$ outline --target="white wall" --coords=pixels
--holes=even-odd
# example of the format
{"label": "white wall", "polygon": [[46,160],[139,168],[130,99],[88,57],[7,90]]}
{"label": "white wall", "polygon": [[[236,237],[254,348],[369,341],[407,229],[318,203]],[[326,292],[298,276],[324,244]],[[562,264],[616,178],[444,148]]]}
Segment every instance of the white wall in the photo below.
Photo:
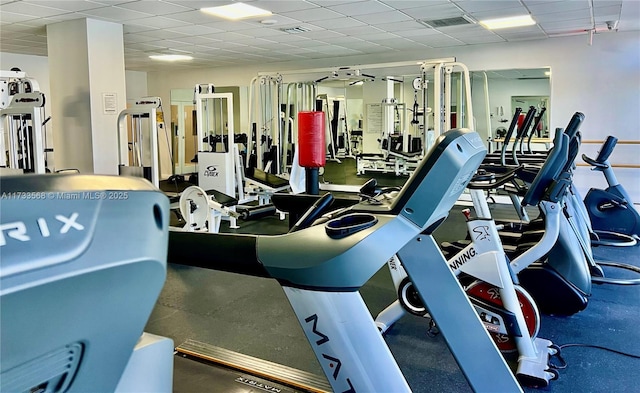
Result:
{"label": "white wall", "polygon": [[[125,71],[126,93],[127,99],[127,103],[131,104],[138,99],[142,97],[148,96],[147,77],[147,73],[140,71]],[[163,101],[163,107],[166,105],[168,109],[170,106],[170,102],[164,103]]]}

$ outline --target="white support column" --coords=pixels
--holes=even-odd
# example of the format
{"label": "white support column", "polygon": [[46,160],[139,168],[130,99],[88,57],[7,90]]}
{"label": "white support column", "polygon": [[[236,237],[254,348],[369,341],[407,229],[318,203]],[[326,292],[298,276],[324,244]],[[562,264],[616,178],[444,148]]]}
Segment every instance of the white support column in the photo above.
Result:
{"label": "white support column", "polygon": [[89,19],[79,19],[47,25],[47,37],[52,109],[52,119],[54,126],[54,144],[57,168],[77,168],[83,173],[118,174],[117,116],[126,106],[126,96],[124,62],[123,31],[122,25],[114,23]]}

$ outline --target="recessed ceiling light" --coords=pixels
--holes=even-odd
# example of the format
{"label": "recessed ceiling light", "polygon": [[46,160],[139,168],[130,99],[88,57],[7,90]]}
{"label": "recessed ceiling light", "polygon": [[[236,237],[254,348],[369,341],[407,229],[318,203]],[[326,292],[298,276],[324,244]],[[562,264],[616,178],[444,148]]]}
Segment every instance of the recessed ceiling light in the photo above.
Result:
{"label": "recessed ceiling light", "polygon": [[154,60],[169,61],[174,61],[191,60],[194,58],[193,57],[185,55],[171,54],[165,54],[161,55],[151,55],[148,57]]}
{"label": "recessed ceiling light", "polygon": [[253,17],[259,17],[272,15],[273,14],[269,11],[253,6],[240,2],[235,3],[223,6],[202,8],[201,11],[210,14],[227,19],[236,20]]}
{"label": "recessed ceiling light", "polygon": [[491,19],[480,21],[479,22],[482,26],[486,28],[491,30],[498,29],[533,25],[536,23],[530,15],[521,15],[523,16],[518,16],[502,18]]}

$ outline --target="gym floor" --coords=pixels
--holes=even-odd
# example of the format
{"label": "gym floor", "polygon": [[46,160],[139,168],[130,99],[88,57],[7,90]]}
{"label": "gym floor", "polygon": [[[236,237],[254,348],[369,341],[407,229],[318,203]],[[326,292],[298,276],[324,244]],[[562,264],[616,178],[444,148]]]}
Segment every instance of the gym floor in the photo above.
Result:
{"label": "gym floor", "polygon": [[[272,280],[169,264],[166,283],[147,325],[145,331],[172,338],[176,346],[189,339],[195,340],[320,375],[322,371],[278,283]],[[550,340],[559,345],[566,345],[562,353],[567,366],[559,371],[560,378],[544,389],[525,389],[526,392],[546,391],[553,392],[640,392],[640,360],[614,351],[640,355],[640,286],[595,285],[587,309],[570,317],[543,316],[539,336]],[[470,388],[441,336],[428,335],[427,319],[406,315],[386,333],[385,338],[413,392],[471,392]],[[208,392],[231,391],[215,384],[215,378],[207,374],[208,367],[185,366],[181,361],[174,370],[174,392]],[[386,265],[360,290],[363,297],[374,317],[397,297]],[[328,162],[323,180],[337,184],[361,184],[373,176],[383,185],[400,185],[407,179],[375,174],[356,177],[354,160],[344,160],[342,164]],[[280,234],[287,231],[288,223],[274,216],[255,221],[243,222],[239,230],[231,230],[223,223],[221,232],[261,234]],[[439,242],[462,239],[465,235],[464,217],[458,213],[462,207],[456,205],[448,218],[434,234]],[[629,248],[597,247],[593,251],[597,259],[640,265],[640,246]],[[495,219],[511,217],[513,209],[509,206],[493,204],[491,208]],[[605,268],[609,276],[630,277],[625,272],[613,272]]]}

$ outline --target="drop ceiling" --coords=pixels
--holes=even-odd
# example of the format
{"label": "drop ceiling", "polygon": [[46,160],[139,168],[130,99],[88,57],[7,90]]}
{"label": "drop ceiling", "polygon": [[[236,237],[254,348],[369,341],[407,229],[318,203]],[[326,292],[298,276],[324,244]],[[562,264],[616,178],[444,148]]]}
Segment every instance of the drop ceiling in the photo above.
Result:
{"label": "drop ceiling", "polygon": [[[528,40],[541,40],[576,34],[614,34],[618,31],[640,31],[640,2],[633,0],[584,0],[562,1],[534,0],[426,0],[248,0],[244,2],[272,11],[272,16],[238,21],[227,21],[201,12],[199,8],[228,4],[230,1],[206,0],[0,0],[0,52],[47,56],[46,25],[81,18],[89,18],[123,24],[126,69],[144,71],[223,67],[325,58],[336,58],[418,50]],[[537,23],[533,26],[489,31],[475,23],[434,28],[432,20],[454,18],[474,21],[529,13]],[[165,53],[192,55],[193,61],[164,63],[149,59],[148,55]],[[606,23],[618,21],[616,29],[609,30]],[[284,30],[293,28],[304,31],[292,34]]]}

